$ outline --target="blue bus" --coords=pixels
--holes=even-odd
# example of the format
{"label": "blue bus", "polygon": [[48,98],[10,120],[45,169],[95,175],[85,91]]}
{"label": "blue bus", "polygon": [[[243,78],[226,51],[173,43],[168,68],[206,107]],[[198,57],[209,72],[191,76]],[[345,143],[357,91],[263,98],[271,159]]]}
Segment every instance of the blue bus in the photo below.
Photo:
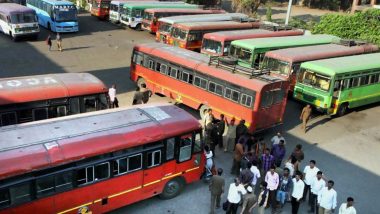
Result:
{"label": "blue bus", "polygon": [[76,32],[79,30],[77,14],[77,10],[76,6],[72,3],[68,1],[62,0],[27,0],[27,6],[35,10],[37,14],[38,18],[38,23],[42,26],[54,32]]}

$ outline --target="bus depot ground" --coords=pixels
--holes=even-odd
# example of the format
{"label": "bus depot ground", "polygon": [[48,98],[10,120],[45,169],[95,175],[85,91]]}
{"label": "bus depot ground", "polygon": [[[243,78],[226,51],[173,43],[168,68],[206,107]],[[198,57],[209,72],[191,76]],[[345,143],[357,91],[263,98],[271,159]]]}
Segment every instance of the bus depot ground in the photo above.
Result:
{"label": "bus depot ground", "polygon": [[[301,133],[299,115],[303,105],[290,99],[288,102],[283,125],[269,130],[263,133],[264,139],[269,145],[270,138],[278,131],[282,131],[286,139],[287,157],[296,144],[302,144],[305,152],[305,159],[301,166],[301,170],[312,159],[316,160],[318,166],[324,173],[327,178],[335,181],[335,188],[338,194],[338,209],[341,203],[345,201],[348,196],[352,196],[355,200],[355,206],[359,214],[375,214],[380,212],[377,204],[380,187],[380,127],[380,103],[355,110],[340,118],[332,118],[314,112],[307,134]],[[54,40],[52,51],[48,50],[45,40],[49,32],[45,29],[41,29],[39,41],[31,41],[25,40],[13,43],[10,38],[4,35],[0,34],[0,78],[18,76],[52,73],[77,72],[88,72],[98,77],[109,87],[113,84],[117,84],[117,91],[121,106],[130,106],[136,85],[129,78],[129,68],[132,49],[135,44],[150,42],[154,42],[154,36],[146,32],[123,28],[104,21],[100,21],[86,13],[79,15],[80,32],[76,33],[62,34],[64,51],[59,53]],[[176,198],[169,200],[160,200],[157,196],[116,210],[110,213],[144,213],[148,214],[179,213],[209,213],[210,197],[207,184],[201,181],[186,186],[182,193]],[[232,162],[232,155],[216,148],[216,166],[224,169],[224,176],[226,180],[225,193],[233,179],[229,172]],[[166,98],[154,95],[149,102],[171,102]],[[307,213],[307,202],[301,203],[300,214]],[[180,106],[198,118],[198,112],[181,105]],[[284,208],[282,213],[290,213],[291,205],[287,204]],[[222,197],[222,201],[226,201],[226,192]],[[216,213],[224,213],[219,208]],[[265,212],[270,213],[269,209]]]}

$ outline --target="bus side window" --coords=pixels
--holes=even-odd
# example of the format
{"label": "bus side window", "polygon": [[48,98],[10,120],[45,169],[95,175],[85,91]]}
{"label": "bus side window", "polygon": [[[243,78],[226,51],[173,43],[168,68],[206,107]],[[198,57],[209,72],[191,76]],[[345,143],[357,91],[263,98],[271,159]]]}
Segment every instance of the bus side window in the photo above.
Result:
{"label": "bus side window", "polygon": [[9,113],[5,113],[1,114],[0,123],[1,126],[3,126],[15,124],[17,123],[16,116],[16,112],[7,112]]}
{"label": "bus side window", "polygon": [[175,138],[170,138],[166,140],[166,161],[172,160],[174,158],[175,150]]}
{"label": "bus side window", "polygon": [[89,166],[91,167],[88,167],[77,170],[76,178],[77,184],[78,186],[83,185],[88,183],[92,183],[94,180],[94,173],[93,166]]}
{"label": "bus side window", "polygon": [[85,97],[83,98],[84,104],[84,112],[91,112],[96,110],[96,98],[93,96],[88,96],[90,97]]}
{"label": "bus side window", "polygon": [[343,89],[349,89],[350,87],[351,79],[344,79],[343,82]]}
{"label": "bus side window", "polygon": [[38,109],[33,109],[33,121],[36,121],[46,119],[48,118],[48,109],[46,108],[42,108]]}
{"label": "bus side window", "polygon": [[73,188],[73,183],[72,179],[73,175],[72,171],[69,171],[55,175],[55,190],[56,192],[60,192],[68,190]]}
{"label": "bus side window", "polygon": [[10,201],[9,190],[7,189],[1,189],[0,192],[0,208],[2,208],[10,205]]}
{"label": "bus side window", "polygon": [[45,176],[47,177],[39,178],[36,181],[36,185],[37,197],[41,197],[49,195],[53,193],[54,193],[54,189],[55,185],[54,176]]}
{"label": "bus side window", "polygon": [[181,136],[180,141],[179,153],[178,162],[183,162],[191,159],[192,140],[191,136]]}
{"label": "bus side window", "polygon": [[194,145],[194,153],[202,152],[203,148],[202,150],[203,146],[202,137],[200,133],[195,133],[194,136],[195,140],[193,141],[195,142]]}
{"label": "bus side window", "polygon": [[70,98],[69,103],[70,101],[70,115],[75,114],[76,114],[80,113],[80,109],[79,98]]}
{"label": "bus side window", "polygon": [[33,121],[33,114],[31,109],[26,109],[24,110],[20,110],[19,113],[19,121],[17,122],[21,123]]}
{"label": "bus side window", "polygon": [[97,105],[97,110],[101,110],[109,108],[108,107],[108,103],[107,99],[106,94],[99,94],[99,96],[97,102],[98,102]]}
{"label": "bus side window", "polygon": [[148,152],[147,155],[147,168],[149,168],[160,165],[161,163],[161,150],[155,150],[157,151]]}
{"label": "bus side window", "polygon": [[26,202],[31,201],[32,197],[31,196],[31,185],[30,181],[25,183],[13,186],[9,188],[11,203],[13,204],[17,204]]}
{"label": "bus side window", "polygon": [[94,175],[95,181],[106,179],[110,177],[110,164],[109,162],[105,162],[100,164],[95,165],[94,170]]}
{"label": "bus side window", "polygon": [[130,172],[138,170],[142,168],[142,154],[140,153],[141,154],[133,155],[128,157],[128,172]]}

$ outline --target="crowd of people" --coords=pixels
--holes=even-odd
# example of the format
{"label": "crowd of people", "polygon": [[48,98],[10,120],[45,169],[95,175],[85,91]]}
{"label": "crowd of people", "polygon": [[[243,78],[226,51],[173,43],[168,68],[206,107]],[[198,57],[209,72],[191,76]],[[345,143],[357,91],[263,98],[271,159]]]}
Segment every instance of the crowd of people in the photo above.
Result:
{"label": "crowd of people", "polygon": [[[219,168],[217,170],[214,161],[216,147],[220,147],[225,152],[233,152],[233,159],[230,173],[235,176],[234,182],[230,184],[227,193],[227,200],[223,204],[223,208],[228,214],[243,213],[253,213],[255,208],[255,213],[263,214],[267,209],[272,213],[280,213],[284,206],[291,206],[292,214],[297,214],[300,204],[306,201],[309,208],[308,213],[327,214],[334,213],[337,207],[337,193],[334,189],[334,181],[326,178],[321,170],[318,168],[315,160],[310,160],[307,166],[302,169],[300,164],[304,161],[305,157],[301,144],[296,145],[288,157],[285,156],[287,151],[285,139],[279,131],[270,141],[270,145],[267,145],[263,139],[258,139],[249,134],[244,120],[241,120],[236,126],[233,118],[229,124],[222,114],[219,119],[215,119],[210,108],[204,112],[203,122],[206,147],[205,155],[207,160],[206,168],[209,178],[209,185],[211,193],[211,204],[210,213],[215,214],[215,208],[221,208],[221,195],[225,192],[224,187],[223,169]],[[339,214],[357,214],[353,204],[354,200],[352,197],[348,197],[346,202],[341,204],[339,208]],[[286,204],[290,201],[290,205]]]}

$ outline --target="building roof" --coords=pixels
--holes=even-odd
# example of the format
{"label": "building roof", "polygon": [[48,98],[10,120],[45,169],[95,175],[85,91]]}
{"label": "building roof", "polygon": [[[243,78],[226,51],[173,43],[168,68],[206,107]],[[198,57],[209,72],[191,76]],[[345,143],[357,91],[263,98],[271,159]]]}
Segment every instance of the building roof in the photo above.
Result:
{"label": "building roof", "polygon": [[215,30],[222,29],[227,29],[240,28],[238,27],[245,28],[257,28],[261,25],[260,24],[259,22],[245,22],[225,21],[221,21],[217,22],[187,22],[174,24],[172,27],[175,28],[180,28],[186,30],[199,30],[206,29],[210,30],[217,29]]}
{"label": "building roof", "polygon": [[13,3],[1,3],[0,6],[0,13],[10,14],[15,13],[21,13],[30,12],[34,13],[35,11],[32,9],[22,5]]}
{"label": "building roof", "polygon": [[337,74],[341,74],[353,72],[358,71],[362,71],[374,69],[380,70],[380,53],[373,53],[371,54],[366,54],[351,56],[319,60],[302,63],[301,67],[315,71],[319,71],[317,72],[323,74],[330,76],[333,76]]}
{"label": "building roof", "polygon": [[47,120],[4,127],[0,127],[0,139],[7,139],[5,143],[0,143],[0,179],[40,169],[47,168],[68,163],[101,154],[108,153],[141,145],[174,136],[192,130],[200,129],[201,127],[197,119],[185,111],[173,105],[165,104],[156,104],[155,106],[147,105],[130,108],[124,108],[112,109],[82,114]]}
{"label": "building roof", "polygon": [[227,21],[235,19],[242,19],[247,20],[248,16],[244,14],[240,13],[224,13],[222,14],[202,14],[196,15],[178,16],[174,16],[161,18],[157,21],[168,23],[171,24],[185,22],[200,22],[207,21],[205,22],[220,21]]}
{"label": "building roof", "polygon": [[236,40],[232,42],[232,45],[238,46],[244,48],[252,50],[259,48],[269,48],[284,47],[301,46],[321,44],[326,44],[331,43],[335,40],[337,41],[339,38],[335,36],[329,35],[311,35],[307,36],[295,36],[287,37],[265,38],[260,38],[250,39]]}

